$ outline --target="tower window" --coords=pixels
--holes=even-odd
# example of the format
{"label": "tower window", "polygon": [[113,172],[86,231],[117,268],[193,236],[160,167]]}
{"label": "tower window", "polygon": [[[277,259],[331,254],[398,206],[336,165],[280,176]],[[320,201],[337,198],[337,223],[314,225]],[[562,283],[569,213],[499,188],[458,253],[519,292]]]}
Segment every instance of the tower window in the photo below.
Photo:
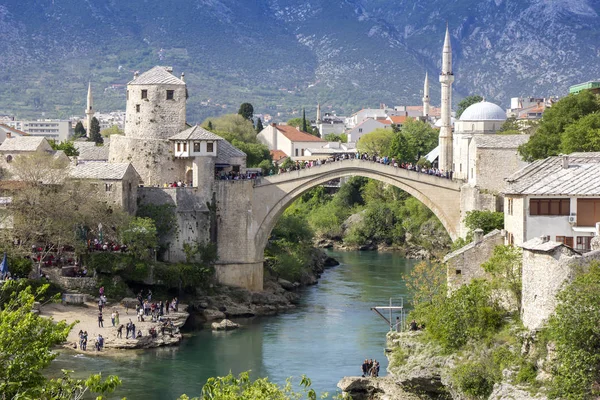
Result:
{"label": "tower window", "polygon": [[187,150],[187,144],[185,141],[183,144],[183,151],[186,152]]}
{"label": "tower window", "polygon": [[167,90],[166,93],[166,99],[169,100],[173,100],[174,98],[174,90]]}
{"label": "tower window", "polygon": [[143,99],[147,99],[148,97],[148,91],[146,90],[142,90],[141,93],[141,98]]}
{"label": "tower window", "polygon": [[207,145],[207,152],[208,152],[212,153],[214,150],[214,144],[212,142],[208,142]]}
{"label": "tower window", "polygon": [[193,151],[196,153],[200,153],[201,149],[200,146],[200,142],[194,142],[193,147]]}
{"label": "tower window", "polygon": [[180,152],[181,150],[181,143],[177,143],[177,152]]}
{"label": "tower window", "polygon": [[136,112],[139,113],[140,111],[140,106],[138,103],[136,106]]}
{"label": "tower window", "polygon": [[126,99],[129,100],[129,92],[127,89],[126,94]]}

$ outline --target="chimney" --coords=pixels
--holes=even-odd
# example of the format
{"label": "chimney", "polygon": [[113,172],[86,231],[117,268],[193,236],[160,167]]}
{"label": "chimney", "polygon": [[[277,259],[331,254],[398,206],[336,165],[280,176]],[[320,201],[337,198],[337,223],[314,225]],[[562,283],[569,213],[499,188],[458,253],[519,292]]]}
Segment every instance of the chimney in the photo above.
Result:
{"label": "chimney", "polygon": [[271,123],[272,128],[273,127],[276,127],[276,123]]}
{"label": "chimney", "polygon": [[6,134],[6,138],[9,139],[11,138],[11,132],[7,132]]}
{"label": "chimney", "polygon": [[543,244],[544,243],[545,243],[549,241],[550,239],[550,237],[545,235],[543,236],[540,237],[540,238]]}
{"label": "chimney", "polygon": [[568,169],[569,167],[569,156],[567,155],[562,155],[562,168],[564,169]]}
{"label": "chimney", "polygon": [[483,231],[481,228],[477,228],[474,232],[474,237],[473,241],[474,243],[478,243],[482,241],[483,239]]}
{"label": "chimney", "polygon": [[181,78],[180,79],[185,82],[185,74],[183,71],[181,74]]}
{"label": "chimney", "polygon": [[136,79],[138,77],[139,73],[140,72],[136,71],[134,73],[134,79]]}

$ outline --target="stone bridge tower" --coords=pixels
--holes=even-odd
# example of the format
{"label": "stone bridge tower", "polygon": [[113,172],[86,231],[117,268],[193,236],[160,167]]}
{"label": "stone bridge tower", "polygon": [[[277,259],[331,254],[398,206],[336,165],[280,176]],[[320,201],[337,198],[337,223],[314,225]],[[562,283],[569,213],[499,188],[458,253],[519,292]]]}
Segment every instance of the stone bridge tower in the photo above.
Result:
{"label": "stone bridge tower", "polygon": [[131,162],[141,177],[145,185],[162,185],[167,182],[171,182],[184,179],[183,163],[177,163],[173,156],[172,144],[168,139],[186,129],[186,112],[187,88],[182,75],[181,79],[173,75],[171,67],[157,66],[140,75],[136,73],[133,80],[128,83],[127,88],[125,131],[125,136],[113,135],[111,139],[109,162]]}

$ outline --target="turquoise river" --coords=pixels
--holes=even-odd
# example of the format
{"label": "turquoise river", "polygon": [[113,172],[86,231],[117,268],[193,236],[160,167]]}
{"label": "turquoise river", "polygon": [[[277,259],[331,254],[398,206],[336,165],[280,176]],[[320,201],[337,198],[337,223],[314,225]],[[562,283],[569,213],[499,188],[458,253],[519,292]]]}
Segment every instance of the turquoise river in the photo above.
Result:
{"label": "turquoise river", "polygon": [[318,393],[327,392],[332,395],[338,391],[336,384],[343,376],[360,375],[360,366],[364,358],[375,358],[381,362],[381,375],[385,374],[388,359],[384,356],[385,336],[390,327],[369,308],[388,304],[389,299],[406,295],[404,277],[416,262],[392,253],[362,252],[330,252],[342,264],[326,271],[317,285],[303,289],[301,302],[296,309],[276,316],[244,320],[242,329],[224,333],[214,333],[206,329],[191,332],[179,347],[133,352],[117,358],[86,356],[62,353],[52,366],[52,370],[68,369],[77,371],[78,376],[98,372],[118,375],[124,383],[111,399],[125,397],[129,400],[173,400],[183,393],[193,396],[199,395],[202,386],[208,377],[251,370],[254,377],[267,377],[278,383],[284,383],[287,377],[293,377],[296,384],[303,373],[309,377]]}

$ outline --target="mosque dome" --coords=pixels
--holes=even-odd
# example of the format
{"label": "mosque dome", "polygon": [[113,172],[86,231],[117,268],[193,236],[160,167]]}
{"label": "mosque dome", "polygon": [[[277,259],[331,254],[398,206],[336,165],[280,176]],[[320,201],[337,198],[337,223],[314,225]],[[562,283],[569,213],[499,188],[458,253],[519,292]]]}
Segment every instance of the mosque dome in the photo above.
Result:
{"label": "mosque dome", "polygon": [[470,106],[461,114],[460,119],[462,121],[505,121],[507,117],[505,111],[500,107],[496,104],[484,101],[481,101]]}

